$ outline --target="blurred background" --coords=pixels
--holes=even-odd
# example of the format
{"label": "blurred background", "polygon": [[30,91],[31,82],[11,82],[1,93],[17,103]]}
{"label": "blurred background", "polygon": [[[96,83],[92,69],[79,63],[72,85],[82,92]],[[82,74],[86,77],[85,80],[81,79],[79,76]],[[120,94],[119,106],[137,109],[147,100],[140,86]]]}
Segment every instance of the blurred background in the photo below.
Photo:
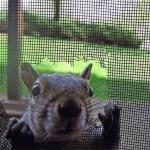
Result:
{"label": "blurred background", "polygon": [[94,96],[98,97],[102,100],[106,100],[111,99],[119,105],[123,106],[122,115],[121,139],[120,149],[145,150],[149,150],[149,124],[150,120],[149,116],[150,108],[150,0],[64,0],[1,0],[0,3],[0,99],[4,104],[9,116],[18,116],[24,111],[29,93],[20,78],[20,63],[31,63],[36,70],[40,73],[51,73],[56,72],[65,73],[69,72],[79,74],[88,63],[93,63],[92,77],[90,81],[94,91]]}
{"label": "blurred background", "polygon": [[[76,0],[72,1],[64,0],[23,0],[17,1],[19,10],[15,12],[16,5],[9,7],[13,7],[10,12],[9,10],[8,0],[1,0],[0,5],[0,49],[1,57],[0,61],[1,79],[3,83],[1,86],[1,93],[5,94],[8,88],[6,70],[13,67],[9,67],[8,59],[10,58],[10,65],[12,65],[12,61],[18,57],[13,54],[9,54],[8,45],[12,41],[8,40],[9,31],[19,32],[18,42],[14,43],[17,46],[13,49],[18,49],[17,55],[19,55],[18,62],[19,64],[25,62],[37,64],[33,67],[37,68],[40,73],[57,71],[62,72],[70,72],[79,73],[86,64],[88,59],[94,61],[93,76],[92,81],[91,81],[95,91],[95,95],[105,100],[108,96],[108,88],[106,84],[108,65],[116,66],[115,62],[108,62],[113,57],[117,57],[119,62],[118,67],[121,67],[122,72],[116,72],[120,70],[115,70],[115,77],[118,81],[122,80],[122,74],[124,74],[124,79],[127,80],[130,85],[130,90],[135,91],[134,87],[135,83],[137,89],[137,84],[144,84],[145,81],[142,73],[149,75],[148,68],[149,57],[148,57],[150,45],[150,9],[149,0],[145,0],[141,1],[137,0],[112,1],[108,0]],[[146,93],[138,91],[134,96],[130,96],[128,92],[124,94],[125,99],[140,99],[142,93],[142,98],[147,99]],[[12,22],[10,20],[10,29],[8,29],[8,23],[9,21],[8,16],[15,16],[15,13],[18,13],[18,30],[16,30]],[[21,95],[27,95],[26,89],[22,88]],[[130,79],[131,75],[134,83],[130,83]],[[136,61],[137,55],[139,62]],[[73,66],[76,60],[77,64]],[[62,64],[56,62],[63,62]],[[124,63],[125,60],[128,63]]]}

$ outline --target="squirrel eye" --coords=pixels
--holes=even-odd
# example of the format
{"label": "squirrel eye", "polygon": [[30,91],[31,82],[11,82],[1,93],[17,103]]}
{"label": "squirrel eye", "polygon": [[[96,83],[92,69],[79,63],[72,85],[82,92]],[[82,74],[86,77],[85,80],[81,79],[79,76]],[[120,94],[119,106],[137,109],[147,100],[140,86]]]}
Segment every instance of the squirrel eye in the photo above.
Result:
{"label": "squirrel eye", "polygon": [[32,95],[35,96],[39,95],[40,93],[40,85],[39,84],[35,84],[32,89]]}
{"label": "squirrel eye", "polygon": [[91,98],[93,95],[93,90],[90,86],[89,90],[89,94]]}

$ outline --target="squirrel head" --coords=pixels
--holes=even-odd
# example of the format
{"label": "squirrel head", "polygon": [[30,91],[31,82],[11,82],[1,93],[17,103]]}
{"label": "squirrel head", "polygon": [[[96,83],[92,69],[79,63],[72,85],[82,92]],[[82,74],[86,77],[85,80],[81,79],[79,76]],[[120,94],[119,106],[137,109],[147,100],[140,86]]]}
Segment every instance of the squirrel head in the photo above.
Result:
{"label": "squirrel head", "polygon": [[29,125],[32,131],[37,142],[60,141],[68,141],[80,135],[86,128],[88,119],[88,115],[86,106],[87,100],[91,97],[93,93],[91,88],[89,84],[89,80],[91,75],[92,64],[89,64],[82,72],[79,76],[71,74],[58,74],[56,73],[39,75],[30,64],[25,63],[21,65],[21,75],[22,79],[29,90],[31,94],[31,96],[28,109],[27,109]]}

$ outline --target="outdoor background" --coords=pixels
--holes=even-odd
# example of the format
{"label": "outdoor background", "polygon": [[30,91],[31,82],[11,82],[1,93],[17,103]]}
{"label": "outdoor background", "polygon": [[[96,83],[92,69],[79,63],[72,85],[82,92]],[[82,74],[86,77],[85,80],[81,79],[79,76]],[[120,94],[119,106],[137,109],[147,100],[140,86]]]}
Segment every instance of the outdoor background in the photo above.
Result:
{"label": "outdoor background", "polygon": [[[19,33],[18,37],[19,41],[19,65],[24,62],[31,63],[40,73],[63,72],[72,72],[78,75],[86,65],[91,62],[93,63],[92,78],[90,82],[94,90],[94,95],[98,97],[102,100],[112,99],[123,107],[122,116],[123,119],[122,124],[122,141],[120,149],[128,149],[149,150],[149,143],[150,104],[150,0],[71,0],[24,0],[19,1],[20,9],[17,13],[21,14],[19,18]],[[8,30],[12,30],[8,26],[8,0],[1,0],[0,3],[0,80],[1,78],[0,91],[1,95],[7,95],[7,90],[9,86],[7,80],[9,77],[8,56],[10,56],[8,49]],[[27,90],[22,83],[19,87],[20,96],[27,96]],[[15,84],[13,88],[17,88],[18,84]]]}

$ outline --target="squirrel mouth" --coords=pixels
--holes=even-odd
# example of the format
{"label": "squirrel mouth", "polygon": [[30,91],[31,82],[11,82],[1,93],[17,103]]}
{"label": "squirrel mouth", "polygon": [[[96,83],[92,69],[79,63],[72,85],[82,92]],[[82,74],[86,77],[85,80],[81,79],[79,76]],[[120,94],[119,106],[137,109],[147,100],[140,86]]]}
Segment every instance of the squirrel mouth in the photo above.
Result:
{"label": "squirrel mouth", "polygon": [[57,133],[62,134],[67,134],[72,132],[74,131],[70,128],[66,128],[65,130],[61,130],[57,131]]}
{"label": "squirrel mouth", "polygon": [[72,123],[69,121],[67,126],[66,127],[66,128],[60,130],[56,130],[56,133],[63,134],[68,134],[74,132],[75,130],[73,127]]}

